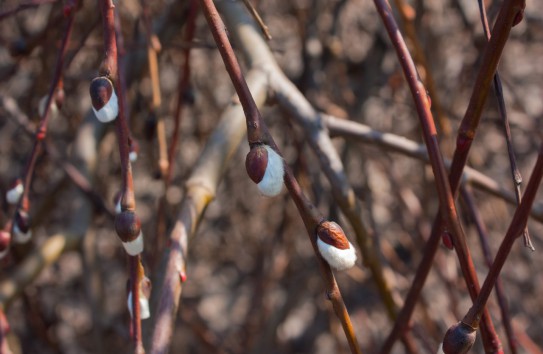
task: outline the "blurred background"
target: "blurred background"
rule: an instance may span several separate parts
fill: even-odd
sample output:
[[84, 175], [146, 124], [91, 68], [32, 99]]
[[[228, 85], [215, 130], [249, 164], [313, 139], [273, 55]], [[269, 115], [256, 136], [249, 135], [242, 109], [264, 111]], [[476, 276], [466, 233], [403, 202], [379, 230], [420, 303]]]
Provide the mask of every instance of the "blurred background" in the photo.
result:
[[[171, 353], [348, 353], [349, 349], [340, 324], [325, 297], [323, 284], [302, 220], [285, 190], [276, 198], [262, 197], [243, 169], [248, 147], [244, 141], [234, 156], [214, 200], [206, 210], [191, 248]], [[317, 110], [421, 143], [421, 131], [411, 97], [396, 56], [372, 2], [357, 0], [254, 1], [273, 38], [268, 42], [281, 68]], [[157, 165], [156, 116], [164, 118], [168, 138], [172, 133], [179, 72], [183, 62], [183, 48], [192, 45], [190, 91], [185, 99], [178, 152], [164, 210], [168, 231], [173, 224], [184, 193], [184, 184], [226, 105], [231, 103], [234, 91], [203, 17], [198, 15], [194, 42], [184, 42], [182, 36], [188, 13], [186, 1], [154, 1], [148, 3], [149, 15], [161, 45], [158, 59], [162, 97], [161, 109], [151, 115], [151, 91], [141, 2], [129, 0], [118, 2], [126, 51], [128, 96], [132, 134], [140, 145], [139, 159], [133, 164], [138, 211], [145, 235], [154, 235], [158, 201], [165, 192]], [[130, 335], [126, 302], [127, 261], [113, 229], [113, 218], [97, 207], [83, 239], [46, 268], [4, 309], [11, 328], [10, 345], [14, 353], [126, 353]], [[431, 170], [423, 161], [338, 136], [333, 141], [343, 161], [348, 178], [363, 206], [362, 218], [377, 245], [384, 271], [398, 305], [402, 304], [418, 264], [438, 206]], [[0, 190], [4, 196], [12, 180], [22, 175], [32, 148], [32, 132], [39, 120], [37, 106], [49, 89], [64, 28], [62, 1], [53, 1], [0, 19]], [[63, 80], [66, 97], [59, 115], [50, 121], [47, 143], [54, 149], [39, 160], [30, 194], [35, 236], [31, 245], [14, 246], [2, 263], [0, 278], [8, 280], [32, 248], [73, 223], [74, 187], [57, 162], [68, 159], [74, 148], [74, 140], [90, 109], [89, 83], [96, 75], [103, 49], [99, 12], [95, 1], [84, 1], [77, 11]], [[397, 1], [391, 4], [402, 29], [410, 25], [420, 44], [407, 41], [412, 53], [424, 54], [427, 66], [418, 66], [422, 80], [433, 79], [436, 93], [431, 93], [443, 155], [449, 159], [454, 149], [456, 131], [467, 106], [485, 43], [476, 0]], [[543, 1], [528, 0], [524, 20], [513, 29], [499, 66], [519, 171], [527, 182], [537, 156], [543, 113]], [[528, 222], [535, 253], [517, 241], [501, 275], [521, 353], [541, 353], [543, 342], [543, 264], [539, 256], [543, 243], [541, 223], [533, 218]], [[455, 253], [441, 246], [413, 317], [413, 333], [422, 353], [434, 353], [447, 328], [461, 318], [471, 305]], [[271, 101], [262, 113], [280, 148], [308, 196], [327, 217], [341, 224], [349, 236], [352, 231], [333, 199], [329, 185], [303, 133], [286, 112]], [[392, 328], [374, 281], [360, 259], [354, 268], [336, 275], [363, 352], [376, 354]], [[495, 96], [490, 94], [468, 164], [513, 192], [506, 142]], [[115, 130], [107, 125], [98, 149], [92, 188], [110, 211], [115, 207], [111, 200], [120, 187], [120, 168]], [[475, 189], [476, 202], [491, 236], [490, 246], [494, 255], [509, 225], [515, 207], [500, 198]], [[462, 220], [481, 283], [487, 270], [471, 217], [461, 208]], [[510, 353], [494, 295], [488, 305], [504, 347]], [[5, 225], [13, 211], [1, 199], [0, 222]], [[491, 24], [502, 1], [486, 1]], [[20, 1], [2, 0], [0, 13], [17, 7]], [[150, 277], [153, 273], [153, 255], [146, 253], [143, 259]], [[411, 20], [406, 24], [397, 8], [399, 3]], [[399, 341], [392, 352], [406, 352]], [[479, 339], [472, 352], [483, 352]]]

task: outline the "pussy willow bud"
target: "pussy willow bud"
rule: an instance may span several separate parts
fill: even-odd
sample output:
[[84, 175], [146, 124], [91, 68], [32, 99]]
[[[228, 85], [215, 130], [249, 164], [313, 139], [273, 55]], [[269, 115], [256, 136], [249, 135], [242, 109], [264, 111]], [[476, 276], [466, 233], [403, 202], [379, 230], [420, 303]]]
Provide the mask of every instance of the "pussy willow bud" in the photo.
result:
[[[144, 277], [141, 282], [140, 286], [139, 297], [140, 313], [140, 317], [142, 320], [151, 317], [149, 302], [150, 295], [151, 289], [151, 284], [150, 280], [146, 277]], [[132, 292], [133, 291], [129, 290], [127, 301], [127, 306], [131, 317], [133, 317], [132, 296]]]
[[267, 196], [275, 196], [279, 194], [282, 188], [284, 179], [284, 163], [282, 157], [268, 145], [263, 144], [252, 147], [246, 158], [246, 169], [249, 176], [256, 184], [261, 193]]
[[22, 210], [18, 210], [15, 215], [15, 221], [13, 227], [13, 233], [14, 241], [18, 243], [25, 243], [29, 241], [32, 235], [32, 233], [29, 227], [29, 217], [27, 212]]
[[89, 91], [91, 98], [93, 110], [98, 120], [104, 123], [113, 121], [118, 116], [118, 101], [113, 84], [107, 77], [98, 77], [92, 80]]
[[321, 255], [334, 270], [345, 270], [354, 266], [357, 258], [355, 248], [348, 240], [343, 230], [337, 223], [329, 221], [323, 221], [317, 228], [317, 243], [318, 249]]
[[12, 185], [10, 189], [6, 192], [6, 199], [8, 203], [13, 205], [18, 203], [24, 191], [24, 187], [22, 181], [18, 178]]
[[140, 254], [144, 249], [143, 235], [141, 231], [141, 221], [133, 211], [122, 211], [121, 213], [116, 215], [115, 222], [115, 229], [118, 235], [121, 240], [126, 252], [130, 255], [133, 256]]
[[8, 253], [11, 240], [11, 235], [8, 231], [0, 230], [0, 259], [4, 258], [7, 254]]
[[474, 343], [476, 338], [476, 331], [472, 328], [466, 324], [462, 322], [458, 322], [458, 323], [450, 327], [447, 331], [444, 338], [443, 343], [442, 349], [445, 354], [462, 354], [466, 353], [470, 350]]

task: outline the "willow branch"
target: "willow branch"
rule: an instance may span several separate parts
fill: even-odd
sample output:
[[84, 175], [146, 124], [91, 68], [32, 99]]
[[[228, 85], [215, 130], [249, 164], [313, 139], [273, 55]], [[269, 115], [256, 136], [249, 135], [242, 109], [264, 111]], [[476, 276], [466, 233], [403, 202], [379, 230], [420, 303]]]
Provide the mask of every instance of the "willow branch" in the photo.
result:
[[[244, 110], [246, 116], [248, 141], [250, 146], [265, 143], [279, 153], [279, 150], [265, 124], [247, 86], [240, 67], [226, 33], [226, 29], [212, 0], [201, 0], [202, 8], [224, 63]], [[308, 237], [313, 247], [325, 285], [327, 295], [333, 306], [335, 312], [341, 323], [352, 353], [360, 353], [360, 349], [353, 329], [351, 321], [339, 289], [329, 265], [320, 255], [318, 250], [315, 236], [317, 228], [325, 219], [304, 194], [288, 165], [284, 163], [284, 182], [295, 204], [307, 230]]]

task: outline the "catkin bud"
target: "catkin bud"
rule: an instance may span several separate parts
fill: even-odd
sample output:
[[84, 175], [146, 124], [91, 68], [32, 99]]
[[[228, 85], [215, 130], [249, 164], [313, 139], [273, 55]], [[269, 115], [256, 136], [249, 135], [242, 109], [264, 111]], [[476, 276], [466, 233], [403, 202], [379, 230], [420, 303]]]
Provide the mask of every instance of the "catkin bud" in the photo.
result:
[[348, 240], [343, 230], [337, 223], [329, 221], [323, 221], [317, 228], [317, 243], [318, 249], [321, 255], [334, 270], [345, 270], [354, 266], [357, 258], [355, 248]]
[[122, 211], [121, 213], [116, 215], [115, 222], [115, 229], [118, 235], [121, 240], [126, 252], [130, 255], [133, 256], [140, 254], [144, 249], [143, 235], [141, 231], [141, 221], [133, 211]]
[[282, 157], [273, 149], [270, 146], [263, 144], [252, 147], [246, 158], [246, 169], [249, 176], [257, 185], [262, 194], [272, 197], [278, 195], [282, 189], [284, 177], [284, 163]]
[[[140, 313], [140, 317], [142, 320], [150, 317], [151, 315], [150, 310], [149, 301], [151, 290], [151, 281], [145, 276], [142, 280], [140, 286], [139, 297]], [[129, 290], [127, 301], [127, 306], [131, 317], [133, 317], [132, 296], [132, 292], [133, 291]], [[130, 282], [126, 285], [130, 286]]]
[[443, 342], [442, 349], [445, 354], [462, 354], [466, 353], [470, 350], [474, 343], [476, 338], [476, 331], [472, 328], [463, 322], [459, 322], [451, 327], [447, 330]]
[[18, 210], [15, 215], [15, 222], [13, 226], [13, 233], [14, 241], [18, 243], [25, 243], [29, 241], [32, 235], [32, 232], [29, 227], [29, 216], [27, 212], [22, 210]]
[[6, 192], [6, 199], [8, 203], [14, 205], [18, 203], [24, 191], [24, 187], [22, 181], [18, 178], [12, 185], [10, 189]]
[[107, 123], [115, 120], [118, 114], [118, 101], [113, 84], [107, 77], [98, 77], [92, 80], [89, 91], [91, 97], [93, 110], [98, 120], [103, 123]]

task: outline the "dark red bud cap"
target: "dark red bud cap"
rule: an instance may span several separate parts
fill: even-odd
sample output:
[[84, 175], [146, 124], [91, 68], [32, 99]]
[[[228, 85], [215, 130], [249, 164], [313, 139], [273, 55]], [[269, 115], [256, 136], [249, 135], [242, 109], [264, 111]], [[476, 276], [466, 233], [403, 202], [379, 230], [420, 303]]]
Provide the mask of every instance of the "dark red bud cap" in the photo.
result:
[[263, 178], [268, 164], [268, 153], [266, 149], [263, 145], [258, 145], [251, 148], [250, 152], [247, 154], [245, 164], [247, 172], [252, 181], [258, 184]]
[[340, 226], [336, 223], [331, 221], [323, 221], [317, 228], [317, 236], [325, 243], [335, 247], [342, 250], [350, 248], [349, 242], [344, 232]]
[[10, 233], [3, 230], [1, 230], [0, 233], [0, 252], [2, 252], [6, 250], [9, 246], [11, 241], [11, 235]]
[[445, 335], [443, 342], [443, 352], [446, 354], [462, 354], [466, 353], [470, 350], [474, 343], [476, 338], [476, 332], [473, 328], [462, 322], [459, 322], [449, 328]]
[[114, 88], [112, 82], [108, 78], [104, 77], [98, 77], [92, 80], [89, 91], [94, 109], [98, 111], [108, 103], [113, 93]]
[[124, 242], [130, 242], [135, 240], [139, 236], [141, 229], [141, 224], [140, 220], [137, 216], [133, 211], [123, 211], [116, 215], [115, 222], [115, 229], [120, 239]]

